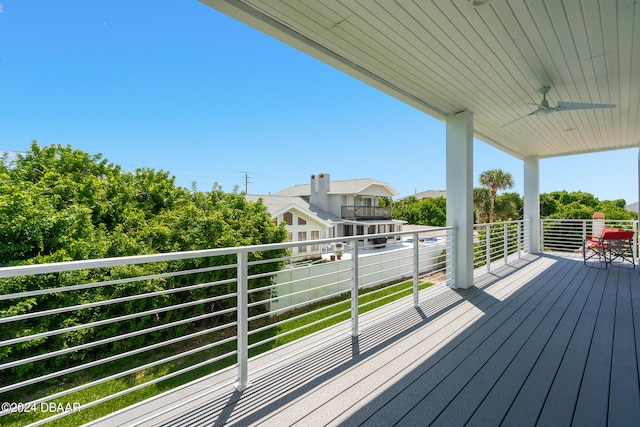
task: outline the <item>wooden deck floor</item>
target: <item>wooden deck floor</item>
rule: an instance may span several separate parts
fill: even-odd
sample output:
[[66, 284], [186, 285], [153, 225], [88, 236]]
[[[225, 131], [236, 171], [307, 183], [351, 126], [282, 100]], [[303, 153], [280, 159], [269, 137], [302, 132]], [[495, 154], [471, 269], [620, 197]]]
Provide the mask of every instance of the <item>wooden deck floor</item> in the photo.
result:
[[[585, 267], [580, 258], [548, 254], [527, 257], [477, 278], [475, 288], [461, 292], [444, 287], [428, 290], [418, 310], [405, 301], [394, 305], [386, 318], [363, 326], [357, 340], [344, 333], [330, 339], [332, 330], [252, 361], [251, 370], [262, 364], [267, 367], [251, 377], [251, 387], [242, 393], [233, 391], [230, 386], [205, 395], [225, 374], [198, 382], [148, 403], [115, 414], [95, 424], [106, 425], [217, 426], [221, 425], [302, 426], [339, 425], [343, 426], [438, 425], [515, 426], [538, 425], [639, 425], [640, 415], [640, 272], [617, 266], [604, 270]], [[283, 355], [312, 340], [326, 339], [323, 345], [285, 361]]]

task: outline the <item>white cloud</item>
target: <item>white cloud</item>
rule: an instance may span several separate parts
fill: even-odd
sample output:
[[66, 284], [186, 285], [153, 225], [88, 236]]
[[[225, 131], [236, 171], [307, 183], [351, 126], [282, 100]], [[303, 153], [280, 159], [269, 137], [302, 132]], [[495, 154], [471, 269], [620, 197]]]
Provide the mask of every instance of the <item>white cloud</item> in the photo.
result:
[[3, 13], [4, 13], [3, 6], [4, 5], [0, 4], [0, 14]]

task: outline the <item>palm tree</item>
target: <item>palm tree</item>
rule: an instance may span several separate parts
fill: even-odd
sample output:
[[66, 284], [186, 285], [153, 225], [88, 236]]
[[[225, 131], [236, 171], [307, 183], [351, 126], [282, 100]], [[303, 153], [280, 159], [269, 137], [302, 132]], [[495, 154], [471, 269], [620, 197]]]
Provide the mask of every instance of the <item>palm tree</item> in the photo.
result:
[[495, 199], [498, 190], [513, 188], [514, 182], [512, 175], [499, 169], [493, 169], [491, 170], [485, 171], [480, 174], [479, 179], [481, 185], [489, 190], [490, 203], [489, 216], [489, 221], [490, 223], [494, 221], [494, 209]]
[[475, 212], [475, 219], [474, 219], [476, 223], [483, 223], [487, 222], [489, 210], [489, 190], [485, 188], [473, 188], [473, 201]]

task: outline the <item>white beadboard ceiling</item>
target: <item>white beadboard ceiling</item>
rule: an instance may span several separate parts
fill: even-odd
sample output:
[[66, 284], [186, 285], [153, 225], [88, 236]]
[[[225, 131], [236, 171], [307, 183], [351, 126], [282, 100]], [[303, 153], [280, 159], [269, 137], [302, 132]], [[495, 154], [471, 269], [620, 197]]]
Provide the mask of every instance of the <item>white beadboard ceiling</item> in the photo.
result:
[[[464, 109], [473, 112], [475, 137], [520, 158], [537, 154], [540, 158], [640, 146], [640, 0], [493, 0], [481, 6], [473, 6], [474, 0], [200, 0], [214, 8], [277, 38], [441, 120]], [[553, 107], [558, 101], [615, 104], [613, 109], [562, 111], [543, 116], [532, 115], [504, 125], [535, 110], [543, 97], [537, 90], [544, 86], [552, 87], [547, 98]]]

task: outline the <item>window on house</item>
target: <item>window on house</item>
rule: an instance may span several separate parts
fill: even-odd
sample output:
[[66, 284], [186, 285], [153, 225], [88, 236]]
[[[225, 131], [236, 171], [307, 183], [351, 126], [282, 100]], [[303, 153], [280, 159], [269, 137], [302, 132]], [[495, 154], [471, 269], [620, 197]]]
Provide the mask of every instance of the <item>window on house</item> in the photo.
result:
[[364, 235], [364, 226], [362, 225], [357, 225], [356, 227], [356, 231], [357, 235]]
[[289, 225], [293, 225], [293, 216], [291, 212], [285, 212], [283, 216], [283, 220]]
[[344, 225], [343, 228], [343, 235], [346, 236], [353, 236], [353, 225]]
[[288, 242], [292, 242], [293, 240], [293, 236], [291, 232], [290, 231], [287, 235], [287, 237], [286, 241]]
[[[319, 231], [315, 230], [317, 231], [311, 231], [311, 240], [317, 240], [320, 238], [319, 235]], [[311, 250], [314, 251], [318, 251], [320, 248], [318, 244], [315, 244], [311, 246]]]
[[300, 217], [298, 217], [297, 220], [298, 225], [306, 225], [307, 223], [308, 222], [304, 219]]
[[384, 233], [386, 232], [386, 228], [385, 225], [378, 225], [378, 233]]
[[376, 227], [375, 225], [372, 225], [368, 226], [368, 229], [367, 234], [375, 234], [376, 232]]
[[[298, 232], [298, 241], [301, 242], [306, 241], [307, 239], [307, 232], [305, 231], [301, 232]], [[307, 246], [299, 246], [298, 251], [299, 252], [307, 252]]]

